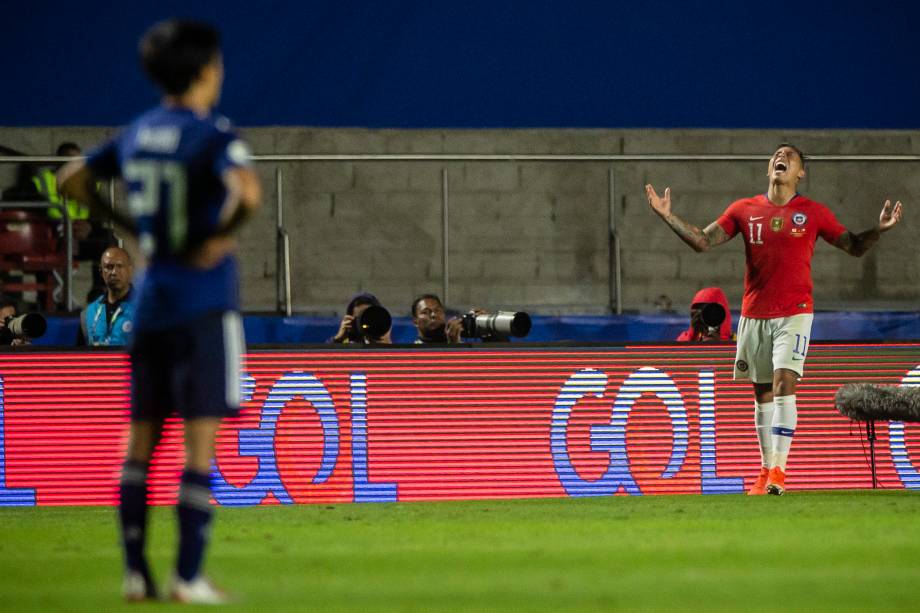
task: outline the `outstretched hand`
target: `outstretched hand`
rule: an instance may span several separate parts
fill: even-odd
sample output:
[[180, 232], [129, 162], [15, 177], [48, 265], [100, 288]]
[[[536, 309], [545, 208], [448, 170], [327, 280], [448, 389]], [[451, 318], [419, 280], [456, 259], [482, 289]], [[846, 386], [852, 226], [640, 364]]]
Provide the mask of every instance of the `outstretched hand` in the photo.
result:
[[886, 200], [884, 204], [880, 215], [878, 228], [881, 233], [888, 230], [898, 223], [902, 217], [902, 203], [898, 200], [893, 207], [890, 200]]
[[670, 187], [666, 188], [662, 197], [659, 196], [651, 184], [647, 184], [645, 187], [648, 201], [652, 209], [660, 216], [665, 219], [671, 214], [671, 206]]

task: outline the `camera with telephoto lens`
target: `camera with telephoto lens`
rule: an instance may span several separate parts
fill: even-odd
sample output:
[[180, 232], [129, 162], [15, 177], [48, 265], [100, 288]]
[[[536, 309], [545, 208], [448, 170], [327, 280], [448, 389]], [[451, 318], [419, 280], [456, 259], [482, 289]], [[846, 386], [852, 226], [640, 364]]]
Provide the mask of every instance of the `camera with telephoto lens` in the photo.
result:
[[467, 338], [476, 338], [484, 340], [506, 340], [510, 337], [525, 337], [530, 332], [532, 323], [529, 315], [525, 312], [500, 311], [494, 314], [478, 314], [473, 310], [462, 316], [462, 335]]
[[719, 303], [706, 303], [701, 310], [701, 318], [704, 324], [710, 329], [719, 328], [726, 318], [726, 311]]
[[353, 322], [352, 335], [355, 340], [377, 340], [384, 336], [390, 329], [392, 324], [392, 319], [390, 314], [383, 306], [371, 305], [366, 308]]
[[5, 327], [0, 328], [0, 345], [11, 345], [14, 340], [23, 340], [25, 341], [38, 338], [45, 334], [47, 327], [47, 323], [44, 317], [37, 313], [29, 313], [19, 316], [10, 316], [5, 319]]

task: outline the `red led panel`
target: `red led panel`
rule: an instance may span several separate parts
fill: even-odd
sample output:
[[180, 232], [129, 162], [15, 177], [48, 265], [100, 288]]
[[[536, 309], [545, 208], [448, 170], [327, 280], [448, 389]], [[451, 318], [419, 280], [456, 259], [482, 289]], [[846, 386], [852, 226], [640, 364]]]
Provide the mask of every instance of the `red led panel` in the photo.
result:
[[[750, 384], [731, 381], [733, 346], [646, 345], [609, 348], [558, 347], [437, 350], [426, 349], [253, 351], [245, 358], [244, 410], [238, 418], [227, 420], [219, 433], [214, 478], [214, 502], [225, 505], [641, 494], [742, 492], [749, 487], [759, 467]], [[129, 367], [126, 356], [114, 353], [8, 353], [0, 358], [0, 505], [113, 504], [126, 441]], [[788, 489], [871, 488], [868, 445], [862, 427], [837, 414], [832, 396], [843, 383], [858, 381], [920, 386], [920, 343], [880, 345], [816, 344], [811, 347], [806, 372], [798, 391], [799, 419], [788, 467]], [[920, 489], [920, 424], [879, 423], [876, 444], [878, 475], [881, 487]], [[171, 420], [151, 469], [151, 502], [174, 503], [182, 460], [180, 424]]]

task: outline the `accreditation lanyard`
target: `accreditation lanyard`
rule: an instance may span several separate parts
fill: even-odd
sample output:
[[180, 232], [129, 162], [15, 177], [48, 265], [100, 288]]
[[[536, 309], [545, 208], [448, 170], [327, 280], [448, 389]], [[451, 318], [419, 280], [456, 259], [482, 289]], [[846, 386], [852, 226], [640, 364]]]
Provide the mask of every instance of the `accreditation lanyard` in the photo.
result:
[[[107, 320], [106, 324], [106, 340], [110, 337], [113, 325], [122, 311], [122, 304], [119, 304], [118, 308], [114, 312], [110, 320]], [[105, 304], [103, 301], [102, 307], [95, 315], [93, 323], [93, 329], [94, 329], [102, 313], [106, 311]]]

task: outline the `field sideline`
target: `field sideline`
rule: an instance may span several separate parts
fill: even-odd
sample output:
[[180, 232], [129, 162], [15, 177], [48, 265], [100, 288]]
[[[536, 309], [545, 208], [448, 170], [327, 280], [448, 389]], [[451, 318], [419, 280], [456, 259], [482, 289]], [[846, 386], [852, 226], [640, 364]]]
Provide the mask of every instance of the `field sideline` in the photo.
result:
[[[219, 509], [208, 566], [210, 575], [239, 598], [229, 610], [300, 611], [465, 611], [667, 610], [871, 610], [916, 609], [920, 600], [920, 494], [902, 491], [794, 493], [783, 497], [673, 496], [275, 507]], [[114, 508], [0, 508], [0, 611], [106, 611], [119, 608], [120, 556], [116, 543]], [[172, 509], [155, 508], [151, 555], [160, 583], [167, 577], [175, 534]], [[148, 604], [124, 607], [134, 611], [158, 609], [168, 605]]]

